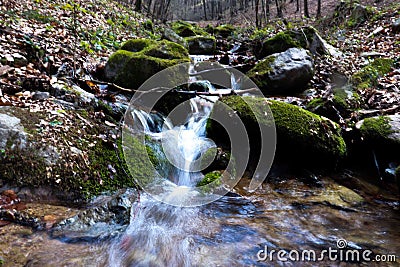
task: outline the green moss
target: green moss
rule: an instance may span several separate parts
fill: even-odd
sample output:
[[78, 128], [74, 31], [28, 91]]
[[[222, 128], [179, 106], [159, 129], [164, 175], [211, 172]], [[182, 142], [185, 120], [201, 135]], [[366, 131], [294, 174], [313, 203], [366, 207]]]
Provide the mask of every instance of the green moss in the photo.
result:
[[185, 38], [186, 41], [189, 47], [189, 50], [190, 54], [199, 54], [212, 55], [215, 53], [216, 49], [216, 41], [215, 37], [211, 36], [201, 36], [197, 36], [189, 37]]
[[0, 157], [2, 167], [0, 169], [0, 178], [14, 185], [21, 186], [36, 187], [42, 185], [47, 185], [49, 181], [47, 176], [46, 169], [46, 164], [43, 158], [39, 156], [37, 152], [36, 147], [31, 148], [22, 150], [17, 148], [12, 150], [9, 146], [2, 153]]
[[145, 29], [151, 32], [152, 34], [154, 31], [154, 25], [152, 21], [148, 19], [144, 22], [143, 21], [143, 25], [144, 29]]
[[[338, 159], [343, 158], [346, 154], [346, 145], [340, 133], [340, 127], [331, 121], [296, 106], [282, 102], [257, 98], [246, 97], [242, 98], [237, 96], [222, 97], [222, 102], [233, 108], [244, 123], [249, 135], [250, 143], [255, 142], [254, 146], [259, 146], [257, 139], [253, 135], [259, 125], [271, 126], [272, 121], [268, 114], [267, 105], [273, 113], [277, 136], [277, 153], [281, 155], [286, 159], [290, 158], [300, 162], [309, 161], [308, 163], [313, 160], [318, 161], [330, 159]], [[211, 122], [207, 130], [212, 136], [221, 135], [221, 131], [215, 124]], [[214, 107], [221, 108], [223, 107], [217, 103]]]
[[211, 34], [215, 34], [214, 33], [215, 28], [210, 24], [208, 24], [204, 29], [207, 33]]
[[187, 60], [188, 56], [188, 51], [183, 46], [176, 43], [165, 40], [156, 43], [150, 47], [149, 47], [142, 53], [148, 56], [164, 59], [178, 59]]
[[250, 36], [250, 40], [263, 40], [269, 37], [274, 30], [274, 28], [270, 27], [264, 27], [266, 28], [259, 29], [255, 29]]
[[259, 88], [267, 88], [269, 83], [268, 80], [263, 78], [266, 75], [273, 70], [271, 66], [274, 62], [276, 58], [276, 57], [271, 55], [267, 57], [262, 60], [252, 69], [247, 73], [247, 76], [254, 81]]
[[[220, 171], [212, 171], [214, 172], [207, 173], [202, 180], [197, 183], [197, 187], [204, 186], [209, 184], [215, 181], [220, 179], [222, 175]], [[221, 184], [220, 180], [219, 183], [217, 181], [216, 183]]]
[[208, 35], [203, 29], [199, 28], [196, 24], [192, 24], [188, 22], [182, 21], [177, 21], [172, 23], [171, 27], [179, 36], [184, 37], [188, 37], [192, 36], [201, 35], [205, 36]]
[[347, 102], [348, 97], [349, 99], [347, 92], [342, 88], [335, 90], [334, 94], [333, 99], [332, 99], [335, 106], [337, 108], [341, 110], [345, 110], [349, 108], [350, 106]]
[[367, 142], [372, 142], [370, 143], [386, 141], [388, 140], [388, 136], [393, 132], [389, 123], [389, 118], [382, 116], [375, 118], [366, 118], [363, 123], [360, 129], [361, 134]]
[[124, 152], [125, 158], [130, 174], [140, 185], [144, 186], [155, 181], [158, 177], [154, 167], [159, 162], [154, 151], [151, 146], [145, 145], [140, 140], [129, 133], [124, 133]]
[[226, 38], [233, 35], [235, 31], [236, 30], [234, 26], [229, 24], [224, 24], [226, 25], [221, 25], [215, 28], [214, 30], [214, 34], [219, 35], [224, 38]]
[[312, 111], [317, 109], [323, 106], [326, 102], [326, 101], [319, 97], [313, 99], [306, 105], [306, 109]]
[[293, 138], [296, 142], [300, 143], [302, 147], [311, 149], [322, 154], [332, 155], [336, 157], [344, 157], [346, 153], [346, 146], [344, 141], [340, 134], [340, 127], [332, 122], [323, 119], [317, 115], [293, 105], [288, 104], [276, 101], [272, 101], [270, 107], [274, 115], [275, 123], [279, 137], [279, 134], [284, 135], [288, 138]]
[[152, 40], [148, 39], [131, 39], [127, 41], [121, 46], [120, 50], [123, 50], [133, 52], [139, 52], [148, 47], [152, 45], [156, 44], [156, 42]]
[[[61, 145], [56, 147], [60, 157], [55, 159], [50, 163], [45, 160], [43, 152], [50, 143], [43, 143], [44, 137], [40, 134], [43, 130], [36, 122], [41, 119], [46, 120], [46, 112], [40, 112], [31, 113], [26, 110], [10, 109], [15, 115], [21, 119], [21, 124], [26, 128], [31, 129], [32, 133], [29, 137], [28, 146], [23, 149], [16, 148], [12, 149], [11, 142], [9, 147], [0, 153], [0, 176], [2, 180], [12, 185], [34, 187], [47, 186], [53, 188], [57, 192], [62, 192], [61, 197], [77, 199], [88, 198], [106, 191], [127, 187], [134, 187], [135, 181], [124, 171], [128, 169], [125, 163], [120, 139], [107, 141], [99, 137], [110, 133], [110, 128], [106, 127], [103, 122], [96, 120], [90, 110], [74, 110], [73, 114], [64, 110], [72, 125], [69, 129], [58, 132], [56, 137], [50, 127], [58, 126], [50, 126], [49, 138]], [[145, 177], [151, 172], [140, 166], [136, 173], [143, 171]], [[72, 152], [72, 148], [80, 150], [78, 154]], [[76, 116], [77, 112], [81, 117]], [[85, 121], [79, 119], [83, 117]], [[62, 121], [62, 117], [57, 120]], [[87, 123], [91, 124], [90, 128]]]
[[260, 58], [264, 58], [264, 57], [272, 54], [277, 53], [283, 52], [290, 48], [295, 47], [301, 47], [301, 44], [293, 38], [291, 32], [287, 31], [283, 32], [280, 32], [274, 36], [268, 39], [262, 43], [261, 52], [257, 53], [257, 57]]
[[92, 195], [97, 195], [103, 192], [117, 190], [115, 189], [126, 187], [134, 187], [135, 183], [123, 170], [127, 168], [124, 161], [124, 156], [123, 158], [121, 140], [118, 140], [117, 145], [117, 149], [114, 148], [114, 143], [102, 141], [96, 143], [96, 145], [90, 150], [89, 159], [90, 164], [89, 166], [92, 177], [88, 179], [80, 179], [77, 177], [77, 182], [81, 184], [82, 190], [85, 195], [89, 197]]
[[394, 60], [387, 58], [379, 58], [372, 61], [371, 63], [364, 67], [358, 72], [353, 75], [351, 80], [354, 85], [359, 89], [364, 89], [372, 87], [377, 85], [377, 81], [379, 77], [381, 77], [389, 72], [394, 64]]
[[[117, 84], [123, 87], [137, 89], [149, 78], [160, 71], [166, 68], [182, 63], [190, 61], [188, 52], [184, 47], [178, 44], [165, 40], [158, 42], [145, 39], [135, 39], [127, 42], [116, 52], [112, 55], [107, 63], [106, 68], [109, 73], [116, 73], [112, 80]], [[167, 82], [166, 86], [174, 84], [173, 80]], [[121, 49], [129, 49], [139, 52], [132, 52]]]

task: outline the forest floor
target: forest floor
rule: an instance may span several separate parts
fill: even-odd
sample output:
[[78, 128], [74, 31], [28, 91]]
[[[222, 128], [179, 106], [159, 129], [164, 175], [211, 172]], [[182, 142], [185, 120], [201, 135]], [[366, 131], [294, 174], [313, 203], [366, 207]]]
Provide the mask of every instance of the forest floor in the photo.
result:
[[[155, 39], [160, 39], [165, 25], [155, 25], [144, 16], [117, 2], [104, 0], [84, 1], [79, 5], [73, 5], [61, 0], [31, 0], [27, 1], [13, 0], [0, 5], [0, 49], [1, 53], [0, 78], [0, 106], [14, 106], [38, 110], [46, 110], [53, 106], [33, 99], [32, 91], [46, 91], [60, 80], [73, 84], [73, 77], [81, 77], [86, 79], [103, 68], [110, 55], [126, 40], [139, 37]], [[349, 13], [340, 14], [332, 21], [328, 15], [320, 20], [300, 20], [287, 9], [287, 24], [275, 21], [267, 27], [271, 36], [290, 27], [300, 27], [310, 24], [320, 29], [322, 36], [342, 52], [344, 57], [338, 58], [320, 56], [315, 59], [316, 73], [310, 87], [317, 92], [298, 101], [302, 105], [329, 92], [333, 74], [338, 73], [349, 80], [351, 76], [369, 63], [371, 58], [380, 57], [390, 58], [397, 62], [400, 57], [400, 45], [399, 34], [392, 33], [392, 25], [399, 16], [399, 4], [394, 1], [383, 0], [375, 5], [374, 15], [366, 21], [349, 25]], [[400, 100], [400, 72], [398, 67], [377, 80], [377, 85], [360, 93], [362, 100], [361, 110], [372, 110], [371, 115], [398, 113]], [[233, 42], [247, 41], [254, 30], [241, 24]], [[88, 82], [86, 89], [101, 99], [109, 97], [99, 94], [97, 87]], [[334, 13], [333, 1], [323, 3], [323, 10], [329, 14]], [[115, 126], [112, 122], [102, 119], [103, 124]], [[49, 110], [49, 120], [51, 119], [53, 110]], [[95, 117], [96, 113], [88, 114]], [[312, 1], [309, 6], [315, 6]]]

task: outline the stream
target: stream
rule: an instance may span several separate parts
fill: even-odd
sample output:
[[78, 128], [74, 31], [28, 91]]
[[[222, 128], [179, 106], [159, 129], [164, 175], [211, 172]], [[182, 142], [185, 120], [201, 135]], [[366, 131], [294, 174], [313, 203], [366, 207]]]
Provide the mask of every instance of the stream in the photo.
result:
[[[306, 174], [300, 178], [284, 172], [272, 171], [268, 181], [254, 192], [247, 191], [248, 178], [244, 177], [231, 193], [211, 203], [194, 207], [184, 207], [160, 202], [145, 192], [141, 193], [140, 200], [132, 206], [130, 222], [126, 229], [115, 237], [99, 241], [68, 242], [64, 239], [53, 238], [45, 231], [33, 231], [29, 228], [11, 224], [0, 228], [0, 251], [6, 251], [4, 266], [113, 266], [117, 267], [140, 266], [311, 266], [319, 265], [344, 266], [337, 261], [331, 261], [326, 257], [320, 262], [309, 261], [301, 262], [291, 261], [263, 260], [256, 256], [267, 248], [271, 250], [313, 250], [319, 253], [324, 249], [337, 248], [337, 240], [346, 240], [347, 248], [364, 250], [369, 249], [375, 254], [400, 254], [400, 234], [398, 227], [400, 222], [399, 203], [393, 196], [376, 197], [380, 192], [379, 188], [363, 179], [359, 173], [347, 171], [339, 173], [335, 177], [319, 176], [312, 183]], [[165, 175], [170, 180], [164, 199], [173, 199], [174, 203], [186, 203], [187, 198], [196, 197], [191, 189], [203, 176], [200, 172], [190, 171], [199, 154], [216, 145], [205, 137], [206, 120], [211, 108], [210, 102], [200, 97], [190, 101], [192, 113], [183, 125], [174, 125], [163, 117], [159, 122], [147, 114], [137, 111], [132, 115], [152, 140], [159, 141], [165, 139], [162, 144], [167, 156], [182, 154], [183, 162], [175, 162]], [[32, 209], [41, 209], [39, 213], [43, 216], [50, 213], [57, 219], [70, 217], [79, 210], [59, 206], [32, 204]], [[160, 133], [158, 122], [166, 125]], [[400, 263], [387, 262], [387, 267]]]
[[[29, 228], [12, 224], [0, 228], [1, 243], [0, 250], [9, 252], [4, 266], [272, 266], [311, 266], [320, 265], [339, 266], [339, 262], [325, 261], [320, 263], [310, 262], [278, 262], [258, 261], [257, 252], [265, 248], [291, 250], [313, 249], [319, 251], [331, 247], [336, 248], [337, 239], [344, 239], [348, 241], [349, 247], [369, 249], [378, 254], [399, 254], [400, 250], [398, 225], [400, 220], [397, 201], [391, 200], [375, 200], [366, 198], [366, 203], [353, 206], [344, 201], [335, 202], [334, 193], [331, 197], [323, 189], [338, 184], [326, 176], [320, 180], [325, 184], [322, 188], [316, 188], [291, 177], [286, 177], [265, 185], [250, 195], [239, 183], [237, 190], [243, 197], [225, 197], [213, 203], [197, 208], [181, 208], [159, 203], [143, 193], [141, 203], [136, 205], [131, 210], [139, 208], [126, 231], [118, 238], [97, 242], [85, 242], [71, 243], [49, 237], [45, 231], [35, 232]], [[361, 187], [368, 188], [373, 193], [377, 188], [356, 177], [350, 178]], [[46, 205], [43, 212], [47, 214], [55, 208]], [[398, 263], [380, 263], [379, 266], [396, 266]], [[64, 211], [70, 209], [63, 207]]]

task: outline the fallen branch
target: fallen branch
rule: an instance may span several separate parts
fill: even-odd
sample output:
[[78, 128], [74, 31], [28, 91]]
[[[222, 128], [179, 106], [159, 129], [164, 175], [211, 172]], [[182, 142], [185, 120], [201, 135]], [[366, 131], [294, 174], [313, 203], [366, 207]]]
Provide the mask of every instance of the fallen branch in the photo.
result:
[[94, 80], [87, 80], [78, 78], [75, 80], [82, 82], [90, 81], [91, 82], [98, 84], [106, 85], [116, 89], [119, 91], [128, 92], [136, 92], [139, 90], [130, 89], [119, 86], [113, 83], [98, 80], [92, 79]]
[[[241, 95], [246, 93], [258, 91], [258, 89], [256, 88], [249, 88], [251, 89], [237, 90], [231, 90], [211, 92], [188, 91], [182, 90], [175, 90], [177, 89], [170, 90], [171, 92], [179, 94], [187, 94], [197, 96], [219, 96], [219, 97], [231, 95]], [[77, 79], [78, 81], [83, 82], [89, 81], [98, 84], [107, 85], [113, 88], [123, 92], [136, 93], [165, 93], [165, 91], [169, 89], [167, 88], [160, 90], [162, 88], [156, 88], [149, 90], [146, 91], [142, 90], [130, 89], [119, 86], [113, 83], [103, 81], [95, 80], [91, 80]]]

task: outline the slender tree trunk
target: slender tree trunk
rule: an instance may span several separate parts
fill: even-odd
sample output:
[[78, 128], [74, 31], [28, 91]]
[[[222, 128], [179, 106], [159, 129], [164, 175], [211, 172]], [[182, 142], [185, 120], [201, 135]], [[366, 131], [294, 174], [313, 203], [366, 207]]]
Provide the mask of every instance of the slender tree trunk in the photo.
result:
[[281, 18], [283, 17], [281, 5], [281, 0], [275, 0], [277, 11], [277, 15], [280, 19]]
[[308, 18], [310, 17], [308, 7], [308, 0], [304, 0], [304, 15], [307, 19]]
[[152, 0], [149, 0], [148, 8], [147, 13], [149, 16], [151, 12], [151, 10]]
[[316, 14], [317, 18], [319, 18], [321, 17], [321, 0], [318, 0], [317, 5], [317, 16]]
[[255, 0], [255, 7], [256, 23], [256, 28], [259, 28], [259, 13], [258, 15], [259, 11], [258, 13], [259, 0]]
[[142, 0], [136, 0], [135, 5], [135, 10], [136, 12], [140, 12], [142, 7]]
[[207, 20], [207, 11], [206, 10], [207, 8], [206, 4], [206, 0], [203, 0], [204, 15], [205, 20]]
[[299, 1], [301, 0], [296, 0], [296, 12], [299, 12], [300, 10], [300, 5]]

